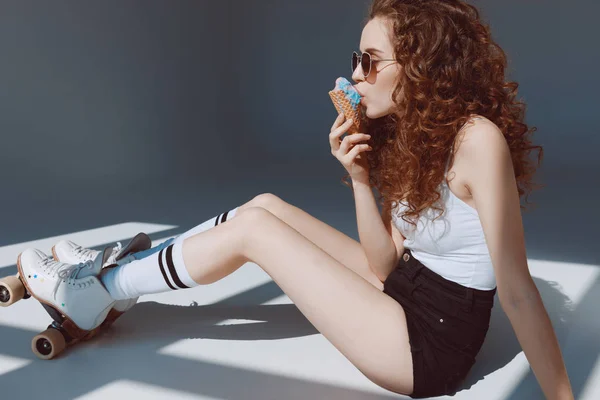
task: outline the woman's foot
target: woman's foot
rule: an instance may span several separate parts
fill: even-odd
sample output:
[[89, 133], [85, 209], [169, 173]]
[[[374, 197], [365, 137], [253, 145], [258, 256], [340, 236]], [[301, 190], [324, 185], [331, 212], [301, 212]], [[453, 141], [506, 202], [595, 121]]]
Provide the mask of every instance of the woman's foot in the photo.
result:
[[114, 306], [115, 302], [98, 277], [104, 263], [110, 255], [110, 249], [106, 248], [104, 252], [99, 252], [95, 259], [80, 264], [69, 264], [58, 262], [38, 249], [30, 248], [19, 254], [17, 261], [17, 269], [27, 291], [37, 300], [50, 306], [73, 321], [78, 327], [84, 330], [92, 330], [100, 325]]
[[[72, 264], [84, 263], [95, 259], [101, 251], [85, 248], [69, 240], [62, 240], [52, 247], [52, 253], [56, 261]], [[124, 261], [125, 257], [132, 254], [149, 249], [152, 241], [144, 232], [138, 234], [123, 248], [120, 242], [117, 242], [117, 246], [113, 247], [108, 258], [102, 267], [104, 269], [119, 263], [119, 261]], [[117, 311], [124, 313], [137, 303], [138, 297], [129, 299], [117, 300], [113, 308]], [[101, 279], [101, 273], [97, 276]]]

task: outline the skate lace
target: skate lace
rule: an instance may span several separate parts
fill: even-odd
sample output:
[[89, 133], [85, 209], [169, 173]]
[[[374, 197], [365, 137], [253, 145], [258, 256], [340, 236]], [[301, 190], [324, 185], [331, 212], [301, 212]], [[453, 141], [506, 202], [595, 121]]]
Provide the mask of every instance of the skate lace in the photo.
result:
[[120, 252], [121, 252], [122, 248], [121, 242], [117, 242], [117, 246], [114, 247], [111, 254], [108, 258], [106, 262], [107, 265], [114, 264], [116, 263], [116, 259]]
[[93, 268], [93, 262], [92, 260], [77, 264], [67, 264], [54, 261], [52, 257], [49, 257], [41, 261], [40, 266], [44, 268], [49, 276], [54, 277], [58, 277], [55, 284], [52, 294], [54, 299], [56, 300], [56, 295], [58, 288], [63, 281], [70, 283], [70, 280], [76, 277], [80, 270], [86, 267]]
[[[98, 251], [92, 249], [88, 249], [81, 246], [74, 247], [74, 252], [77, 257], [82, 258], [86, 260], [94, 260], [98, 253]], [[112, 250], [111, 255], [107, 258], [107, 263], [112, 264], [116, 263], [116, 258], [121, 251], [122, 247], [121, 242], [117, 242], [117, 244]]]
[[94, 258], [97, 253], [95, 250], [84, 248], [82, 246], [78, 246], [74, 248], [74, 251], [75, 255], [81, 258], [90, 259], [90, 260]]

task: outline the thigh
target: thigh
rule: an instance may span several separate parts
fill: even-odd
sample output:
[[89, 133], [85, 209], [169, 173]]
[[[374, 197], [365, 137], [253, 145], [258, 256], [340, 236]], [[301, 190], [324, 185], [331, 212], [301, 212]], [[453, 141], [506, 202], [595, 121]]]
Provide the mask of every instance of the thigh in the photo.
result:
[[357, 274], [336, 260], [283, 221], [261, 207], [254, 207], [241, 214], [236, 227], [236, 219], [231, 225], [223, 224], [221, 228], [231, 229], [233, 233], [226, 232], [223, 236], [235, 236], [235, 232], [242, 232], [243, 240], [237, 241], [243, 244], [239, 250], [245, 259], [258, 265], [269, 275], [316, 328], [356, 367], [370, 380], [383, 388], [402, 394], [411, 393], [413, 385], [412, 361], [405, 314], [402, 307], [388, 295], [376, 289]]
[[244, 205], [242, 209], [249, 207], [261, 207], [267, 210], [290, 226], [342, 264], [359, 275], [379, 290], [383, 292], [383, 284], [370, 268], [365, 252], [359, 242], [311, 215], [300, 208], [286, 202], [274, 194], [265, 193], [257, 196]]

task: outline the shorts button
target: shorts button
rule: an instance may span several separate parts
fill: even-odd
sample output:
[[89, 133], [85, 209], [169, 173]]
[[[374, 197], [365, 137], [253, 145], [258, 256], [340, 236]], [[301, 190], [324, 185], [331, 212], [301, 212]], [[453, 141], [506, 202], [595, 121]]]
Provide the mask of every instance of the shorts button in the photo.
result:
[[443, 319], [440, 319], [440, 322], [443, 323]]
[[410, 255], [407, 253], [406, 252], [403, 256], [404, 261], [406, 262], [410, 259]]

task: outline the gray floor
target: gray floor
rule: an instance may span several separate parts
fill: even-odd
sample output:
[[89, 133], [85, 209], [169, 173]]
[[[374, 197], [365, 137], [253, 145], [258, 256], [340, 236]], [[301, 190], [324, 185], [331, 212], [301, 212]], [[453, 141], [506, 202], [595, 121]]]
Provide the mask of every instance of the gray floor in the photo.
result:
[[[12, 395], [18, 398], [87, 399], [138, 397], [180, 399], [366, 399], [402, 397], [381, 389], [364, 377], [314, 328], [263, 270], [250, 262], [235, 273], [214, 284], [189, 290], [141, 297], [140, 302], [102, 336], [67, 351], [63, 356], [51, 361], [40, 361], [31, 353], [30, 339], [49, 324], [50, 318], [36, 301], [28, 300], [0, 310], [0, 385], [5, 396]], [[339, 182], [343, 172], [333, 164], [322, 166], [307, 162], [306, 166], [289, 165], [267, 166], [262, 170], [241, 170], [224, 181], [200, 182], [192, 187], [173, 180], [159, 179], [123, 189], [118, 186], [58, 192], [43, 183], [10, 183], [3, 201], [3, 222], [0, 232], [0, 277], [16, 273], [15, 258], [26, 246], [48, 251], [55, 240], [65, 237], [96, 248], [132, 237], [139, 230], [147, 230], [156, 244], [236, 206], [263, 192], [272, 192], [358, 240], [352, 192]], [[589, 178], [589, 171], [544, 170], [539, 179], [548, 186], [528, 198], [538, 206], [523, 214], [530, 270], [556, 330], [577, 399], [600, 399], [600, 326], [597, 309], [600, 299], [600, 265], [597, 228], [600, 217], [596, 204], [600, 194], [598, 176]], [[456, 398], [473, 399], [543, 399], [542, 393], [507, 319], [496, 299], [489, 333], [474, 369]]]

